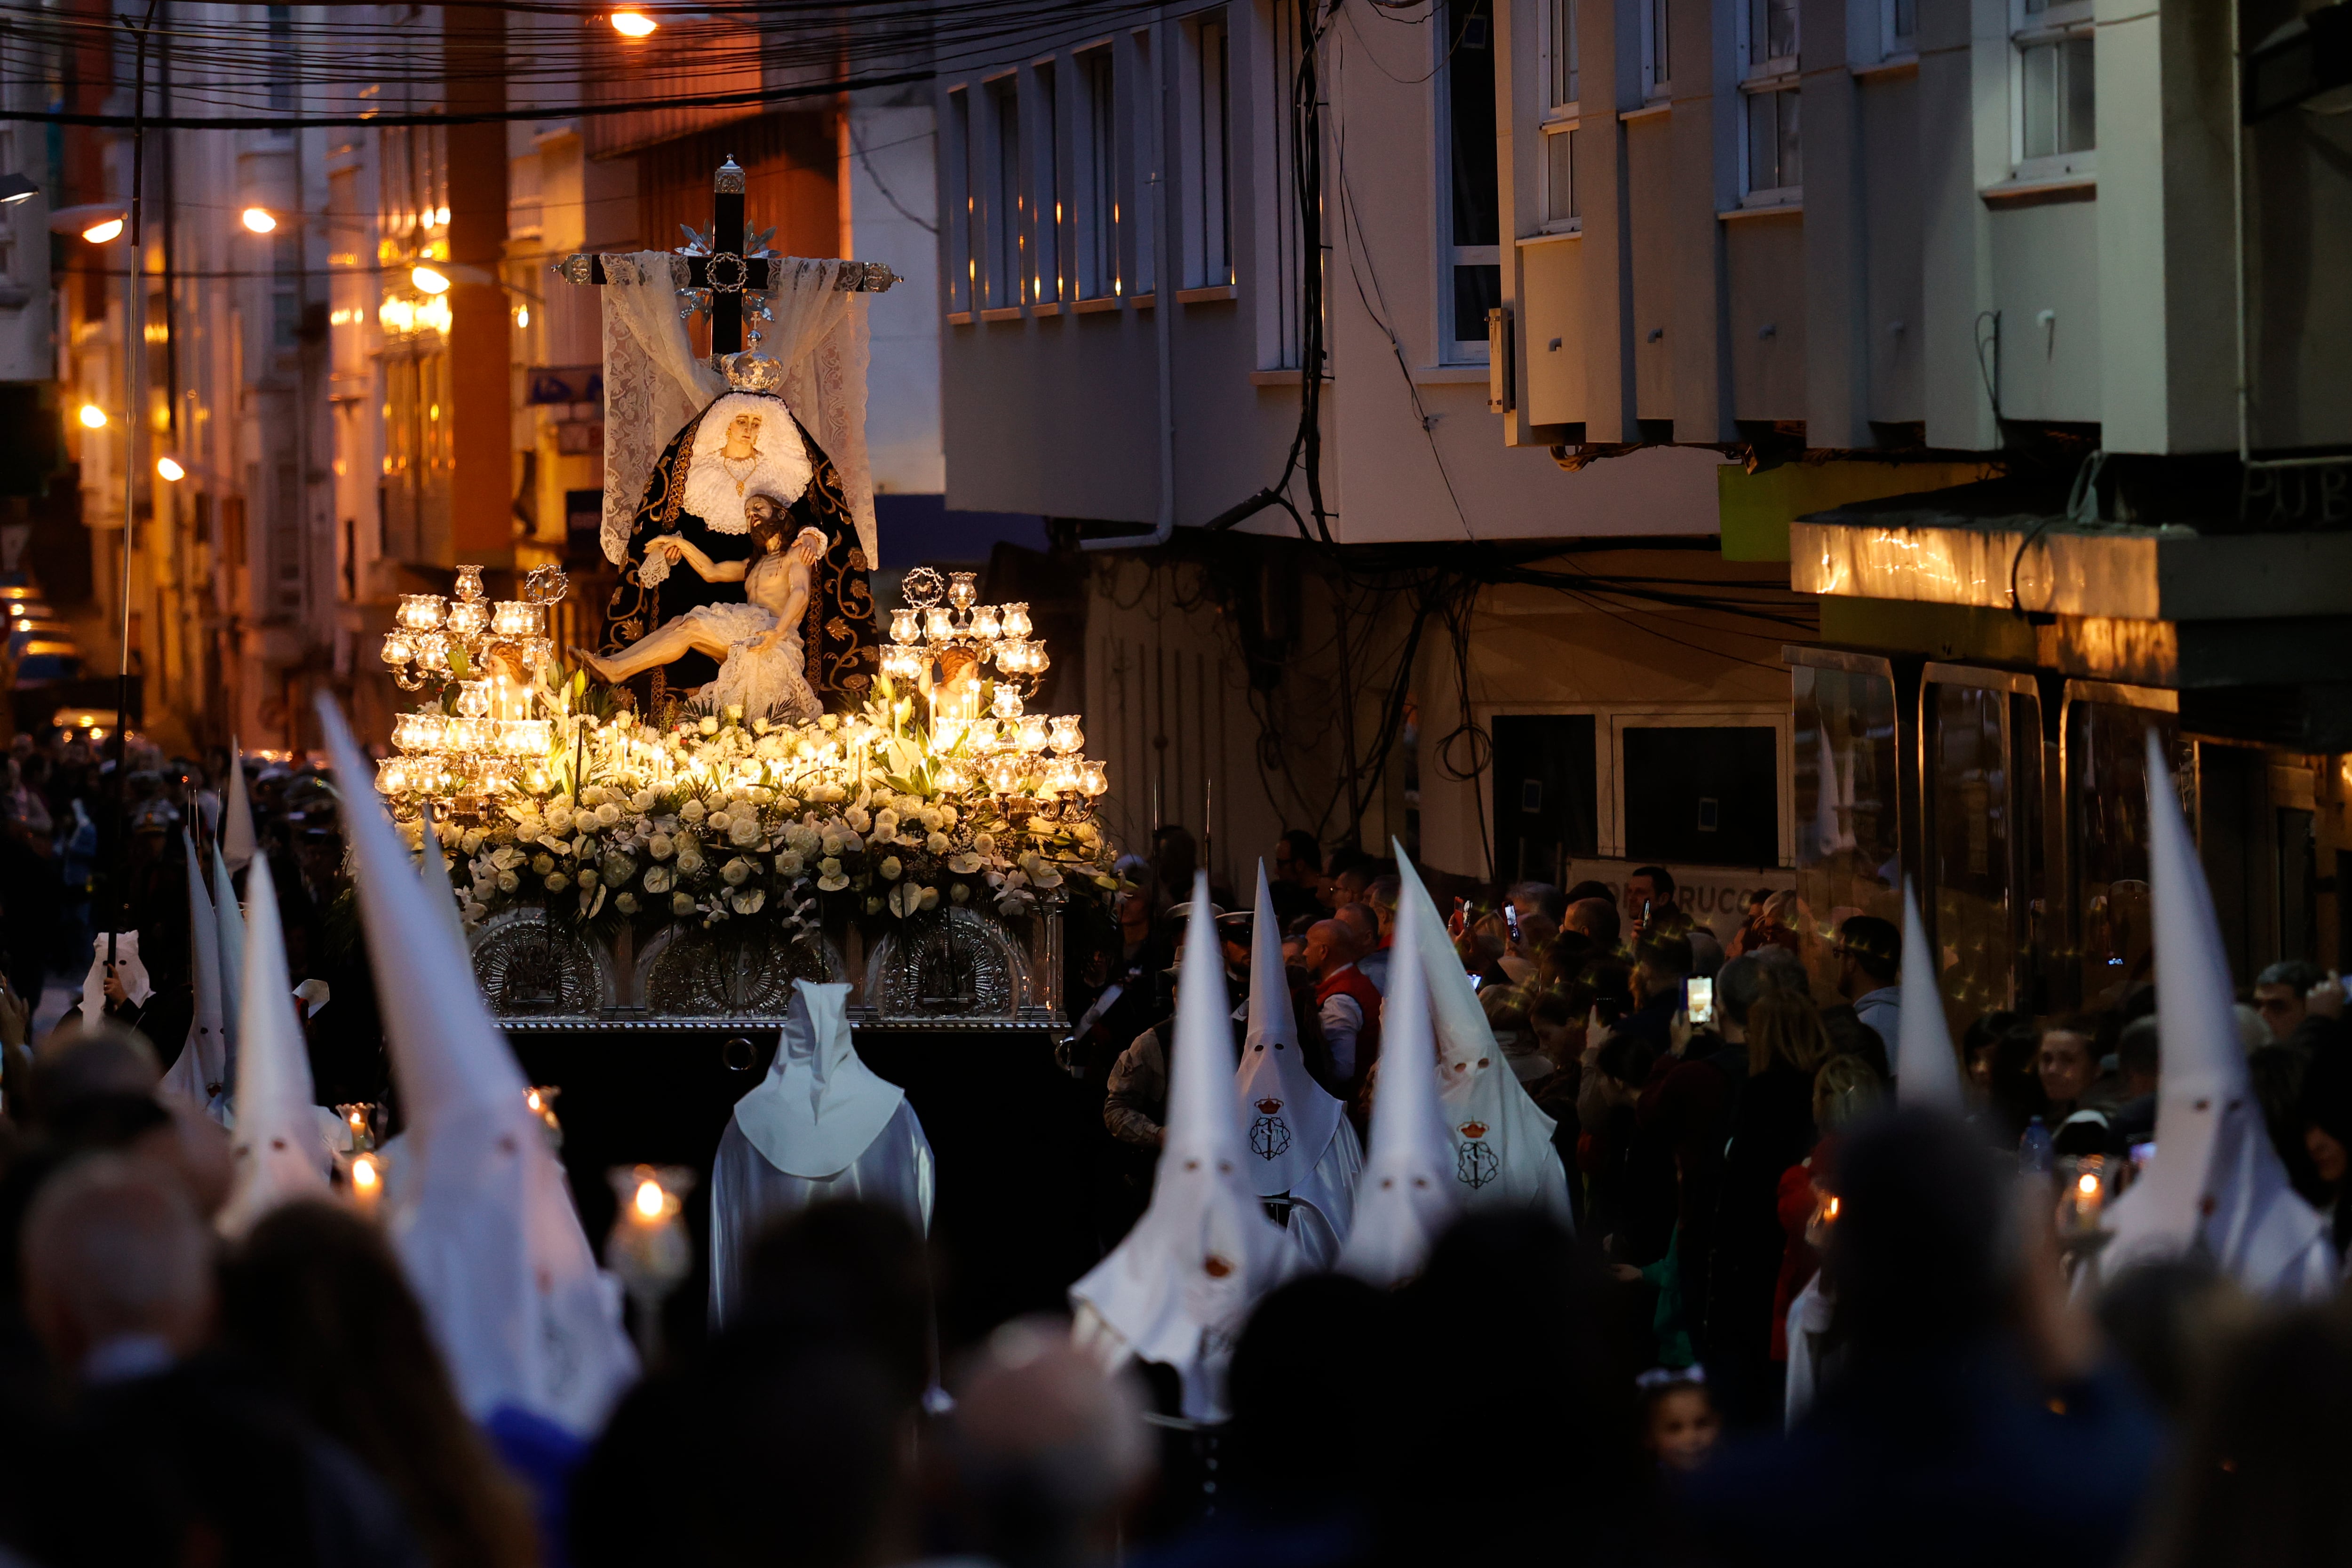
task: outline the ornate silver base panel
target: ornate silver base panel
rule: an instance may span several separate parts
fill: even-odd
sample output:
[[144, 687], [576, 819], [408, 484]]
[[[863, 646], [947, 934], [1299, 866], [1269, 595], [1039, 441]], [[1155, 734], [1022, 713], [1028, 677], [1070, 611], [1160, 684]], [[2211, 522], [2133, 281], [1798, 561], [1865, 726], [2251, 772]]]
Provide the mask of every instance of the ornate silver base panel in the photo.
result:
[[626, 928], [612, 942], [552, 925], [539, 909], [511, 910], [493, 918], [471, 939], [476, 978], [491, 1010], [502, 1022], [547, 1023], [781, 1020], [795, 979], [851, 982], [853, 1016], [862, 1024], [1055, 1026], [1066, 1023], [1061, 994], [1063, 909], [1059, 900], [1017, 921], [963, 907], [949, 907], [893, 927], [866, 950], [857, 929], [793, 935], [772, 928], [664, 927], [640, 945]]

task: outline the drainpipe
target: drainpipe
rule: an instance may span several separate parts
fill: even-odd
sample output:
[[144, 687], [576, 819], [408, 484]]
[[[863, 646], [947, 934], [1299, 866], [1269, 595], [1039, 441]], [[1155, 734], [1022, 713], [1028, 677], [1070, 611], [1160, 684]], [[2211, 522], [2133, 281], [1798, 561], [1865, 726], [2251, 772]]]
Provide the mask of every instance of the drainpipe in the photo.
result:
[[1160, 419], [1159, 460], [1160, 489], [1158, 521], [1148, 535], [1124, 535], [1078, 541], [1082, 550], [1150, 548], [1165, 545], [1172, 536], [1176, 509], [1174, 395], [1172, 372], [1172, 326], [1175, 309], [1175, 258], [1169, 209], [1167, 26], [1156, 22], [1152, 36], [1152, 60], [1157, 102], [1152, 200], [1156, 247], [1154, 300]]

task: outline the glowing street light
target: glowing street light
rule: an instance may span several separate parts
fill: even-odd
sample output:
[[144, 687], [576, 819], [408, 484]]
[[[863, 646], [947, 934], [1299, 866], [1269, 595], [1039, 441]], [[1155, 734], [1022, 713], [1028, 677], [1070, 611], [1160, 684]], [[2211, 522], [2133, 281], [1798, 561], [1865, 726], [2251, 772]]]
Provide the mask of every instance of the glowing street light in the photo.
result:
[[123, 233], [126, 226], [124, 219], [118, 217], [110, 217], [96, 223], [83, 230], [81, 237], [85, 241], [93, 244], [104, 244], [112, 241]]
[[447, 292], [451, 287], [451, 279], [441, 271], [427, 266], [418, 265], [412, 268], [410, 278], [415, 287], [425, 293], [436, 296]]
[[641, 39], [649, 36], [656, 30], [658, 24], [655, 19], [640, 12], [625, 10], [614, 13], [609, 19], [614, 30], [626, 37]]
[[94, 404], [85, 403], [78, 411], [79, 421], [86, 429], [96, 430], [103, 428], [109, 424], [109, 417], [105, 411]]
[[155, 467], [160, 477], [166, 481], [175, 483], [184, 479], [186, 471], [181, 463], [168, 454], [158, 458]]
[[247, 207], [242, 212], [240, 221], [246, 229], [257, 235], [265, 235], [272, 232], [278, 227], [278, 221], [275, 216], [267, 209], [257, 205]]

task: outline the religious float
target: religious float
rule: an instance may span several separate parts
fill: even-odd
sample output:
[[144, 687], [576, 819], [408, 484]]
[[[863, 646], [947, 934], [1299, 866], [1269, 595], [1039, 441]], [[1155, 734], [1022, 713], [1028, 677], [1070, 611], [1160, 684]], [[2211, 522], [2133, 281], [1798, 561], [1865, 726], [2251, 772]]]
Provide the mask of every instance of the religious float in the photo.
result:
[[[555, 272], [602, 293], [606, 443], [603, 546], [618, 572], [599, 649], [556, 648], [547, 610], [569, 587], [552, 567], [527, 574], [514, 600], [491, 601], [477, 568], [461, 568], [453, 594], [404, 598], [382, 657], [422, 705], [400, 716], [375, 782], [414, 847], [434, 832], [462, 903], [478, 985], [561, 1126], [574, 1195], [593, 1236], [611, 1216], [604, 1171], [645, 1163], [708, 1171], [731, 1105], [766, 1072], [796, 980], [846, 983], [860, 1058], [908, 1091], [939, 1160], [934, 1233], [949, 1263], [941, 1312], [974, 1325], [1045, 1306], [1091, 1261], [1083, 1139], [1067, 1115], [1062, 932], [1073, 902], [1115, 893], [1114, 848], [1095, 817], [1108, 782], [1074, 715], [1034, 711], [1050, 660], [1023, 604], [983, 604], [973, 574], [908, 573], [883, 637], [867, 577], [877, 545], [865, 437], [866, 299], [896, 279], [886, 265], [776, 257], [745, 226], [742, 172], [730, 159], [718, 173], [713, 227], [678, 251], [566, 258]], [[712, 354], [696, 355], [684, 322], [708, 317]]]

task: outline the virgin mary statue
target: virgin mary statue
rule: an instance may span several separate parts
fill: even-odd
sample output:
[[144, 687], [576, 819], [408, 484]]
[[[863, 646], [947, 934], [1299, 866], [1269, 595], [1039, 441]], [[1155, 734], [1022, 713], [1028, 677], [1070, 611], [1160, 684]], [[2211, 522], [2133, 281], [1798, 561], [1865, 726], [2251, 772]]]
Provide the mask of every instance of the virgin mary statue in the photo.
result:
[[656, 671], [656, 693], [702, 683], [696, 700], [704, 706], [740, 705], [746, 715], [798, 720], [863, 706], [877, 667], [877, 641], [867, 558], [839, 473], [776, 391], [783, 377], [774, 361], [742, 353], [727, 363], [731, 387], [676, 432], [655, 462], [632, 518], [618, 585], [607, 605], [607, 645], [586, 663], [614, 683]]

